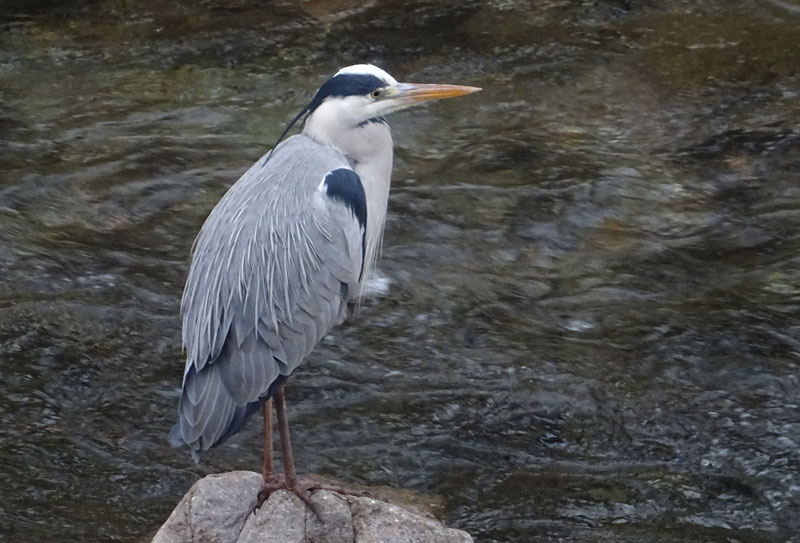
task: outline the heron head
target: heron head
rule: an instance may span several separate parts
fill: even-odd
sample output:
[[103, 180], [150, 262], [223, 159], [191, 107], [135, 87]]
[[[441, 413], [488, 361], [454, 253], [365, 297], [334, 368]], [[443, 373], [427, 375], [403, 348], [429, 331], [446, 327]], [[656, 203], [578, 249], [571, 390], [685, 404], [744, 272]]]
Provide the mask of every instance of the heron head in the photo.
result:
[[460, 85], [400, 83], [385, 71], [371, 64], [359, 64], [343, 68], [321, 86], [311, 101], [295, 118], [277, 141], [281, 141], [294, 123], [305, 116], [305, 132], [327, 143], [336, 145], [338, 139], [352, 129], [364, 126], [370, 121], [383, 121], [383, 116], [432, 100], [455, 97], [476, 92], [481, 88]]
[[309, 121], [315, 120], [314, 117], [323, 118], [326, 122], [341, 125], [340, 128], [357, 126], [362, 123], [431, 100], [454, 97], [472, 93], [482, 89], [457, 85], [402, 83], [383, 70], [371, 64], [360, 64], [343, 68], [321, 86], [309, 105]]

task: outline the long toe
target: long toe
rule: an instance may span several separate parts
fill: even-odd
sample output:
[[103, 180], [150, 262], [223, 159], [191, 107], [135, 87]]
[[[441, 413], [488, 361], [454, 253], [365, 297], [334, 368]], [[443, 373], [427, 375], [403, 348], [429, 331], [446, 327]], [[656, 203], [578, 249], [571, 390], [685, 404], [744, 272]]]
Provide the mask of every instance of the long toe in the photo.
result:
[[307, 486], [303, 485], [298, 482], [294, 487], [288, 490], [292, 491], [297, 497], [301, 499], [314, 514], [318, 520], [322, 521], [321, 513], [316, 504], [311, 499], [311, 489]]
[[284, 475], [273, 474], [264, 484], [258, 494], [256, 504], [253, 510], [254, 513], [268, 500], [271, 494], [277, 490], [283, 489], [294, 493], [315, 515], [318, 519], [322, 520], [320, 512], [316, 503], [312, 501], [311, 497], [314, 492], [318, 490], [325, 490], [337, 493], [346, 496], [355, 496], [359, 497], [370, 496], [368, 492], [362, 490], [349, 488], [339, 485], [324, 482], [305, 477], [298, 477], [294, 484], [290, 486], [287, 482]]
[[264, 484], [257, 495], [257, 500], [253, 512], [254, 513], [266, 502], [271, 494], [277, 490], [287, 488], [285, 477], [274, 474], [272, 474], [269, 478], [265, 480]]

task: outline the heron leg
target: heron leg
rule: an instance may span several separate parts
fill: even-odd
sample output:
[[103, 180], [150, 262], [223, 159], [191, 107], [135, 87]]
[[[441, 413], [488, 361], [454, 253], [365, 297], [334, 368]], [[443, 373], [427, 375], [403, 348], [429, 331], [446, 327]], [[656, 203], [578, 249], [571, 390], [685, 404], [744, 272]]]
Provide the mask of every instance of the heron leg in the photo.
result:
[[354, 490], [341, 486], [297, 476], [293, 456], [288, 421], [286, 414], [285, 388], [281, 387], [274, 396], [284, 470], [284, 475], [274, 475], [264, 480], [264, 486], [258, 494], [257, 503], [253, 511], [255, 513], [274, 491], [281, 489], [285, 489], [295, 494], [307, 505], [318, 518], [322, 519], [316, 504], [312, 502], [310, 492], [317, 490], [329, 490], [343, 495], [362, 496], [369, 496], [369, 493], [362, 490]]
[[262, 476], [265, 484], [272, 480], [273, 476], [273, 455], [272, 432], [272, 399], [268, 399], [264, 404], [263, 410], [264, 420], [264, 445], [262, 469]]
[[298, 481], [293, 456], [288, 421], [286, 414], [285, 387], [281, 387], [274, 396], [279, 433], [281, 442], [281, 449], [284, 471], [283, 477], [271, 477], [264, 480], [264, 486], [258, 495], [258, 500], [254, 511], [263, 504], [272, 492], [279, 489], [287, 489], [296, 495], [319, 517], [316, 506], [311, 500], [308, 485], [299, 485]]
[[286, 488], [290, 490], [296, 490], [297, 486], [297, 478], [292, 449], [288, 421], [286, 416], [285, 387], [281, 387], [275, 395], [277, 417], [281, 442], [281, 448]]

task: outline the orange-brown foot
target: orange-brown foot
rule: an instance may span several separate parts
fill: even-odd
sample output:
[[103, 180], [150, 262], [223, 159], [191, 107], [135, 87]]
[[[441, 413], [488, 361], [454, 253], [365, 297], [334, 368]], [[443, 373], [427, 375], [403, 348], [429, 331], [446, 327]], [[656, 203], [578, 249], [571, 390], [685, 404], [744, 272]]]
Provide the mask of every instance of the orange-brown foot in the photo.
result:
[[265, 482], [262, 488], [257, 495], [257, 501], [253, 511], [255, 513], [267, 500], [271, 494], [277, 490], [283, 489], [292, 492], [306, 504], [314, 513], [317, 518], [321, 518], [316, 505], [311, 500], [311, 492], [318, 490], [326, 490], [338, 493], [343, 495], [362, 496], [369, 496], [367, 492], [359, 490], [349, 489], [345, 487], [322, 482], [309, 478], [299, 476], [292, 486], [287, 483], [285, 476], [272, 474]]

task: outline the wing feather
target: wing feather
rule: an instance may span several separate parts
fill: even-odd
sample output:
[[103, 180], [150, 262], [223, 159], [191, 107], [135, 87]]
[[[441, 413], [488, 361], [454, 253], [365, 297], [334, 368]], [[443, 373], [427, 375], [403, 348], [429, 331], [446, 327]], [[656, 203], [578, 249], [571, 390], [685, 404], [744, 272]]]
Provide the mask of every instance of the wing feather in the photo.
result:
[[[363, 258], [363, 220], [358, 201], [360, 182], [343, 155], [331, 147], [319, 145], [304, 136], [294, 136], [280, 146], [265, 166], [260, 160], [234, 184], [211, 213], [198, 236], [181, 307], [184, 342], [187, 357], [178, 423], [171, 436], [189, 445], [195, 458], [204, 450], [226, 441], [266, 401], [346, 312], [347, 292], [357, 293]], [[298, 175], [295, 166], [298, 162], [304, 165]]]

